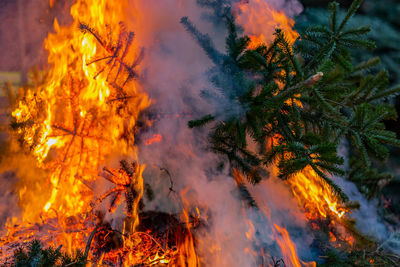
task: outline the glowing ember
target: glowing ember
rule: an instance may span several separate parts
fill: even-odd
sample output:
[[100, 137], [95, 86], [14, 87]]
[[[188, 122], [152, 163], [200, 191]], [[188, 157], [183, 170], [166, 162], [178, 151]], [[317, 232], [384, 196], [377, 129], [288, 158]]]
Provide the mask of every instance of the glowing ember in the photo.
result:
[[150, 145], [154, 143], [158, 143], [162, 141], [162, 135], [158, 134], [154, 134], [154, 135], [145, 141], [146, 146], [147, 145]]

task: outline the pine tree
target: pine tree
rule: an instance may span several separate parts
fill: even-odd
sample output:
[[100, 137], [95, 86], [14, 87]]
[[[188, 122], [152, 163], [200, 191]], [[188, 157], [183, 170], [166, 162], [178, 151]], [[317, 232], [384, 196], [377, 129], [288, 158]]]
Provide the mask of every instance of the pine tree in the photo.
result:
[[[200, 94], [209, 101], [219, 107], [216, 112], [189, 122], [189, 127], [200, 127], [208, 124], [212, 125], [209, 136], [210, 146], [216, 152], [227, 156], [233, 168], [240, 170], [247, 176], [250, 182], [257, 183], [262, 179], [262, 169], [275, 162], [280, 171], [279, 178], [286, 179], [307, 167], [311, 167], [320, 177], [326, 181], [344, 202], [348, 199], [340, 187], [330, 179], [329, 174], [345, 176], [346, 172], [342, 168], [344, 161], [337, 153], [338, 146], [343, 139], [348, 139], [355, 155], [359, 155], [361, 167], [366, 170], [371, 169], [371, 159], [385, 160], [389, 154], [387, 145], [399, 146], [400, 142], [394, 133], [385, 129], [383, 120], [395, 119], [397, 115], [393, 106], [385, 100], [400, 92], [400, 86], [388, 87], [388, 72], [384, 70], [374, 73], [372, 69], [380, 62], [377, 57], [354, 65], [351, 49], [374, 49], [375, 43], [364, 37], [371, 29], [367, 26], [354, 28], [349, 26], [349, 22], [361, 4], [363, 0], [354, 0], [343, 19], [337, 18], [338, 4], [334, 2], [330, 4], [330, 25], [318, 25], [308, 27], [292, 47], [287, 40], [284, 33], [278, 28], [275, 33], [275, 40], [270, 44], [263, 44], [253, 49], [249, 47], [250, 37], [238, 35], [239, 31], [231, 12], [226, 12], [224, 18], [228, 31], [225, 53], [218, 51], [209, 36], [200, 32], [187, 17], [182, 18], [181, 23], [199, 44], [214, 64], [210, 78], [217, 91], [205, 90]], [[249, 150], [248, 138], [259, 147], [257, 151]], [[349, 172], [353, 173], [360, 166], [352, 164]], [[269, 150], [264, 149], [268, 142], [270, 146]]]
[[[399, 31], [400, 27], [398, 16], [400, 9], [400, 2], [396, 0], [387, 0], [383, 1], [365, 0], [359, 13], [354, 15], [349, 24], [354, 26], [359, 25], [371, 25], [371, 31], [365, 35], [376, 43], [378, 49], [368, 51], [355, 49], [351, 51], [356, 60], [364, 60], [369, 57], [380, 56], [382, 61], [382, 65], [389, 70], [393, 82], [400, 82], [400, 48], [398, 44], [400, 41]], [[329, 12], [323, 5], [320, 9], [314, 7], [317, 3], [310, 5], [306, 4], [307, 8], [300, 16], [296, 18], [296, 29], [303, 31], [311, 24], [328, 24]], [[342, 8], [338, 10], [338, 16], [345, 16], [345, 10]]]
[[58, 266], [62, 267], [67, 266], [80, 267], [86, 266], [87, 262], [87, 253], [82, 253], [79, 249], [72, 255], [67, 254], [61, 252], [61, 246], [56, 249], [52, 247], [44, 248], [39, 240], [34, 240], [29, 243], [25, 249], [21, 247], [17, 249], [14, 255], [14, 266], [19, 267], [49, 267]]

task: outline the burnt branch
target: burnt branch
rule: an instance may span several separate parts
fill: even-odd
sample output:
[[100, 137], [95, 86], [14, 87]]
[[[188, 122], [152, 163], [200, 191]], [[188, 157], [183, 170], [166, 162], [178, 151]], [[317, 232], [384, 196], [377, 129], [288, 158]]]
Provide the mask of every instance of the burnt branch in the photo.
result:
[[[117, 43], [114, 45], [112, 42], [111, 34], [108, 35], [108, 42], [104, 38], [92, 28], [86, 24], [80, 23], [79, 27], [83, 33], [87, 33], [93, 36], [104, 50], [106, 51], [106, 55], [100, 57], [90, 61], [85, 65], [90, 65], [102, 61], [107, 60], [106, 65], [108, 69], [106, 76], [107, 83], [117, 84], [119, 79], [122, 88], [130, 81], [138, 76], [137, 72], [135, 69], [142, 60], [144, 55], [144, 51], [142, 48], [139, 54], [130, 64], [126, 58], [129, 52], [132, 47], [135, 36], [133, 32], [127, 32], [125, 26], [120, 22], [120, 30]], [[102, 73], [105, 71], [106, 67], [104, 67], [95, 75], [95, 79]], [[124, 78], [120, 78], [124, 70], [126, 74]]]

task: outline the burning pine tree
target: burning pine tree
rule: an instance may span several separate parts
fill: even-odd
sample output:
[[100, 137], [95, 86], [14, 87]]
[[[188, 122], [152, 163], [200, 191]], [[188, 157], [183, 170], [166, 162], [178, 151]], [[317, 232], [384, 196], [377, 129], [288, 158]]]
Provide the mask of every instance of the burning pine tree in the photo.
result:
[[[374, 59], [354, 65], [349, 48], [373, 48], [374, 44], [362, 36], [369, 31], [369, 27], [351, 28], [347, 24], [363, 1], [355, 0], [344, 18], [338, 20], [336, 3], [331, 4], [330, 26], [312, 26], [299, 35], [291, 29], [293, 23], [281, 12], [276, 12], [262, 0], [254, 0], [252, 7], [245, 1], [216, 0], [212, 1], [197, 0], [198, 4], [211, 10], [213, 22], [227, 27], [225, 54], [218, 50], [209, 36], [200, 32], [187, 16], [180, 22], [205, 52], [213, 64], [210, 80], [218, 91], [205, 89], [202, 94], [215, 108], [216, 112], [188, 122], [190, 128], [212, 125], [208, 130], [211, 150], [229, 159], [230, 169], [245, 207], [259, 215], [258, 221], [245, 218], [250, 228], [246, 235], [253, 245], [252, 252], [258, 266], [315, 266], [315, 262], [306, 263], [299, 259], [295, 245], [285, 227], [274, 223], [268, 211], [253, 198], [250, 186], [268, 178], [270, 173], [284, 180], [303, 209], [311, 230], [321, 244], [318, 249], [326, 259], [326, 266], [364, 266], [372, 264], [395, 266], [399, 259], [396, 255], [385, 254], [377, 242], [359, 233], [349, 215], [359, 205], [351, 201], [332, 175], [343, 176], [363, 168], [366, 174], [375, 175], [370, 158], [385, 159], [388, 155], [387, 144], [400, 145], [393, 132], [385, 130], [382, 120], [396, 118], [394, 108], [385, 100], [400, 91], [400, 87], [388, 88], [388, 72], [368, 73], [380, 60]], [[7, 235], [0, 244], [8, 249], [32, 240], [27, 247], [16, 250], [13, 261], [18, 266], [84, 266], [91, 262], [98, 265], [143, 266], [197, 266], [206, 261], [196, 252], [195, 232], [198, 228], [207, 230], [208, 222], [200, 219], [200, 210], [177, 195], [172, 177], [167, 169], [161, 168], [170, 178], [169, 192], [176, 196], [182, 208], [181, 216], [143, 209], [143, 191], [151, 198], [152, 189], [143, 179], [144, 164], [140, 165], [135, 139], [143, 128], [152, 126], [147, 117], [145, 123], [139, 123], [151, 103], [140, 81], [138, 67], [145, 55], [135, 42], [135, 36], [122, 21], [129, 21], [125, 11], [129, 5], [124, 1], [77, 0], [70, 9], [75, 23], [66, 27], [54, 23], [55, 33], [49, 35], [45, 42], [51, 67], [41, 80], [21, 93], [12, 113], [12, 148], [32, 156], [41, 172], [39, 176], [20, 176], [19, 191], [20, 204], [23, 210], [21, 222], [9, 221]], [[255, 12], [254, 5], [283, 21], [272, 35], [240, 35], [242, 30], [235, 19], [242, 20], [241, 14]], [[362, 160], [343, 170], [344, 159], [338, 153], [338, 146], [345, 140], [350, 142], [353, 154]], [[269, 228], [282, 257], [277, 260], [271, 252], [277, 249], [262, 242], [257, 227]], [[122, 204], [126, 208], [121, 231], [105, 218]], [[119, 168], [102, 167], [116, 154], [132, 161], [120, 161]], [[96, 196], [96, 185], [106, 182], [112, 187]], [[162, 140], [161, 134], [147, 144]], [[41, 242], [50, 247], [43, 250]], [[190, 190], [183, 189], [182, 196]], [[250, 30], [244, 25], [245, 33]]]
[[[22, 149], [26, 148], [36, 160], [38, 168], [43, 169], [49, 183], [43, 188], [43, 177], [21, 177], [24, 181], [20, 190], [20, 202], [23, 209], [22, 222], [18, 225], [11, 224], [6, 238], [1, 242], [10, 246], [21, 238], [26, 242], [34, 237], [38, 239], [30, 243], [28, 253], [18, 249], [15, 256], [17, 266], [23, 266], [36, 262], [40, 265], [86, 265], [92, 240], [96, 246], [91, 260], [105, 264], [139, 264], [150, 265], [180, 262], [178, 255], [186, 255], [185, 249], [193, 245], [190, 236], [171, 215], [171, 229], [165, 229], [165, 240], [173, 238], [178, 233], [182, 236], [174, 243], [155, 239], [150, 232], [151, 224], [141, 232], [135, 230], [139, 227], [139, 205], [143, 191], [143, 167], [135, 162], [131, 167], [126, 161], [121, 161], [121, 169], [104, 168], [104, 173], [99, 174], [99, 167], [104, 164], [109, 156], [116, 153], [135, 159], [134, 135], [139, 113], [151, 104], [146, 94], [137, 90], [135, 81], [138, 75], [136, 68], [143, 57], [143, 51], [134, 45], [134, 33], [128, 31], [122, 21], [126, 2], [113, 3], [102, 1], [79, 1], [70, 8], [74, 23], [66, 27], [60, 27], [56, 19], [54, 23], [55, 33], [48, 36], [44, 44], [49, 53], [48, 60], [51, 67], [41, 82], [23, 92], [12, 113], [11, 127]], [[111, 197], [110, 213], [118, 203], [123, 194], [127, 212], [122, 233], [112, 228], [103, 220], [104, 214], [94, 212], [105, 198]], [[94, 195], [95, 182], [103, 178], [116, 186], [96, 199]], [[71, 259], [60, 252], [61, 246], [65, 246], [68, 253], [76, 255]], [[60, 248], [42, 250], [40, 242]], [[85, 254], [73, 251], [86, 246]], [[40, 222], [44, 229], [34, 229]]]
[[[368, 26], [352, 28], [347, 24], [361, 4], [363, 0], [354, 0], [344, 18], [337, 17], [338, 4], [334, 2], [330, 4], [331, 14], [329, 25], [310, 26], [293, 46], [293, 33], [286, 34], [281, 28], [276, 30], [271, 44], [262, 43], [259, 36], [240, 36], [234, 14], [227, 8], [221, 13], [218, 5], [206, 1], [200, 1], [204, 6], [214, 9], [216, 15], [227, 24], [226, 53], [218, 52], [209, 36], [200, 32], [187, 17], [182, 18], [181, 22], [214, 64], [210, 79], [219, 92], [204, 90], [201, 96], [216, 104], [216, 112], [188, 122], [190, 128], [213, 124], [209, 134], [210, 149], [227, 157], [232, 167], [232, 173], [245, 201], [252, 207], [259, 208], [245, 186], [242, 175], [252, 184], [258, 184], [269, 170], [287, 183], [300, 204], [305, 208], [307, 218], [314, 228], [326, 227], [334, 242], [342, 242], [350, 249], [373, 246], [373, 242], [358, 232], [354, 227], [354, 223], [348, 216], [352, 209], [358, 208], [358, 203], [351, 202], [343, 189], [332, 179], [330, 175], [343, 176], [362, 170], [366, 181], [373, 179], [377, 171], [372, 169], [371, 158], [383, 160], [389, 156], [387, 145], [399, 146], [400, 142], [394, 132], [386, 130], [382, 120], [395, 119], [397, 115], [394, 106], [385, 100], [400, 92], [400, 86], [388, 88], [389, 75], [385, 69], [373, 75], [368, 73], [380, 62], [377, 57], [354, 65], [350, 52], [352, 48], [374, 49], [374, 43], [363, 36], [371, 30]], [[348, 141], [352, 148], [353, 157], [359, 157], [358, 164], [351, 164], [349, 170], [343, 169], [344, 159], [338, 153], [338, 146], [344, 141]], [[400, 259], [396, 256], [387, 261], [380, 260], [390, 265]], [[369, 261], [365, 260], [353, 263], [362, 265]], [[272, 170], [267, 168], [273, 164]]]

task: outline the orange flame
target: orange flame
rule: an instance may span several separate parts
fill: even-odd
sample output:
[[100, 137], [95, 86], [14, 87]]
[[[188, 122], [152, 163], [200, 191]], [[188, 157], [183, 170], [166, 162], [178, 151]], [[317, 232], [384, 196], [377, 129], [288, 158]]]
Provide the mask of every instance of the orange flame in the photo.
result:
[[[273, 41], [275, 29], [279, 28], [284, 32], [288, 42], [291, 46], [300, 35], [293, 29], [294, 21], [286, 16], [283, 11], [274, 10], [265, 0], [253, 0], [251, 1], [242, 1], [236, 4], [235, 8], [237, 15], [237, 21], [244, 29], [244, 33], [250, 37], [250, 43], [249, 48], [253, 49], [262, 44], [269, 44]], [[340, 201], [329, 186], [308, 166], [306, 169], [290, 178], [287, 182], [290, 186], [293, 194], [296, 198], [301, 206], [305, 208], [306, 212], [306, 216], [308, 220], [323, 218], [330, 216], [336, 220], [340, 220], [348, 211], [345, 207], [341, 206]], [[301, 107], [302, 104], [300, 100], [294, 98], [294, 102], [290, 101], [289, 104], [294, 104]], [[274, 137], [272, 141], [273, 143], [277, 141], [278, 137]], [[277, 169], [275, 166], [273, 172], [277, 173]], [[281, 88], [282, 84], [277, 81]], [[237, 174], [234, 178], [237, 179]]]
[[[19, 131], [26, 143], [30, 146], [39, 166], [49, 171], [50, 195], [45, 187], [35, 194], [49, 196], [45, 203], [39, 201], [25, 205], [23, 216], [25, 221], [36, 221], [41, 210], [48, 215], [53, 211], [69, 216], [80, 214], [88, 209], [92, 193], [87, 183], [96, 179], [98, 167], [116, 148], [123, 154], [132, 153], [133, 133], [127, 138], [127, 132], [132, 131], [139, 113], [150, 104], [145, 94], [137, 92], [134, 82], [124, 88], [129, 98], [124, 108], [115, 100], [119, 95], [120, 88], [110, 83], [111, 78], [117, 84], [120, 77], [115, 73], [104, 71], [107, 66], [101, 61], [90, 64], [93, 59], [107, 56], [106, 49], [100, 46], [98, 40], [89, 34], [83, 34], [79, 29], [79, 21], [83, 21], [95, 29], [99, 35], [107, 37], [116, 41], [123, 26], [119, 22], [124, 19], [125, 0], [114, 3], [98, 0], [78, 0], [71, 8], [71, 14], [75, 21], [71, 26], [61, 27], [55, 19], [54, 25], [55, 33], [49, 35], [45, 41], [45, 46], [48, 51], [48, 61], [51, 66], [46, 82], [41, 86], [28, 91], [12, 114], [18, 124], [29, 122], [29, 126]], [[128, 50], [125, 59], [133, 59], [138, 53], [137, 48]], [[49, 157], [51, 151], [55, 152]]]
[[300, 203], [307, 211], [306, 215], [308, 219], [326, 218], [328, 215], [332, 215], [335, 219], [341, 219], [348, 210], [340, 206], [339, 201], [328, 185], [319, 177], [311, 167], [307, 167], [306, 169], [290, 178], [287, 182], [291, 187], [293, 193]]
[[[327, 218], [329, 214], [339, 221], [348, 211], [345, 207], [341, 206], [340, 201], [327, 183], [308, 165], [305, 169], [289, 178], [286, 183], [290, 185], [293, 194], [301, 206], [305, 208], [306, 212], [306, 216], [308, 220]], [[274, 136], [271, 141], [274, 145], [278, 145], [279, 136]], [[279, 173], [278, 169], [275, 165], [272, 172], [276, 175]]]
[[276, 10], [272, 7], [264, 0], [252, 0], [248, 2], [241, 2], [236, 5], [237, 13], [237, 21], [244, 29], [244, 33], [250, 37], [251, 42], [248, 48], [255, 48], [260, 45], [265, 43], [268, 44], [273, 41], [274, 33], [276, 28], [280, 28], [284, 32], [289, 43], [293, 44], [300, 35], [293, 29], [294, 25], [294, 20], [287, 17], [283, 11]]
[[290, 238], [288, 233], [286, 229], [278, 226], [279, 225], [274, 224], [274, 229], [275, 227], [274, 234], [276, 239], [282, 251], [283, 255], [283, 259], [285, 263], [286, 266], [295, 267], [316, 267], [316, 263], [315, 262], [311, 262], [307, 263], [302, 261], [298, 258], [296, 246], [292, 240]]
[[[127, 1], [76, 0], [70, 9], [74, 22], [69, 26], [60, 26], [55, 19], [54, 24], [55, 33], [50, 33], [44, 42], [48, 53], [49, 68], [45, 82], [27, 91], [12, 113], [16, 123], [21, 125], [16, 134], [23, 138], [25, 144], [30, 148], [38, 166], [48, 176], [37, 180], [35, 172], [23, 176], [19, 194], [22, 208], [22, 225], [17, 229], [10, 224], [16, 220], [10, 220], [8, 236], [12, 239], [13, 232], [24, 232], [30, 229], [32, 223], [56, 219], [59, 228], [57, 233], [52, 233], [53, 239], [48, 240], [50, 234], [40, 238], [50, 245], [63, 245], [70, 252], [77, 248], [84, 247], [84, 239], [90, 234], [91, 226], [82, 225], [92, 208], [93, 194], [92, 184], [98, 177], [99, 166], [105, 163], [108, 157], [114, 153], [136, 157], [134, 145], [134, 128], [140, 112], [149, 106], [150, 102], [146, 94], [139, 92], [134, 82], [127, 78], [130, 74], [120, 72], [117, 61], [97, 60], [109, 56], [115, 41], [124, 42], [126, 28], [120, 22], [126, 18]], [[139, 55], [139, 49], [133, 45], [127, 46], [123, 56], [125, 62], [134, 62]], [[97, 35], [104, 37], [107, 44], [103, 43], [93, 35], [85, 34], [79, 29], [80, 20], [96, 30]], [[130, 226], [134, 229], [138, 222], [136, 213]], [[71, 222], [77, 225], [71, 230]], [[139, 201], [135, 201], [135, 211]], [[25, 236], [29, 239], [34, 234]], [[49, 1], [52, 6], [54, 1]]]
[[[70, 253], [74, 247], [82, 247], [84, 238], [80, 232], [67, 233], [68, 224], [67, 219], [75, 218], [79, 219], [90, 210], [93, 193], [89, 184], [97, 179], [98, 169], [113, 152], [125, 154], [134, 154], [134, 142], [133, 129], [140, 112], [150, 104], [146, 95], [138, 91], [135, 82], [126, 87], [128, 98], [124, 100], [130, 103], [122, 106], [117, 103], [120, 87], [110, 84], [110, 74], [116, 82], [121, 78], [114, 72], [104, 72], [104, 61], [93, 62], [95, 58], [107, 57], [107, 52], [93, 36], [79, 32], [79, 21], [87, 23], [101, 36], [108, 36], [111, 44], [118, 39], [118, 33], [125, 27], [119, 23], [125, 17], [126, 1], [77, 0], [70, 10], [75, 23], [66, 27], [61, 27], [56, 20], [54, 24], [55, 33], [49, 35], [45, 42], [45, 46], [49, 53], [48, 61], [51, 66], [46, 83], [27, 92], [12, 114], [17, 123], [26, 125], [17, 131], [31, 149], [39, 167], [48, 173], [48, 187], [38, 184], [34, 187], [29, 187], [29, 181], [21, 188], [19, 194], [22, 200], [24, 222], [38, 222], [40, 218], [58, 218], [63, 230], [61, 236]], [[280, 27], [285, 33], [291, 45], [299, 36], [293, 29], [294, 21], [286, 17], [283, 12], [274, 10], [263, 0], [252, 0], [249, 4], [242, 3], [237, 5], [238, 15], [237, 20], [251, 38], [251, 49], [263, 42], [268, 43], [272, 41], [274, 29]], [[340, 219], [346, 212], [330, 189], [316, 174], [312, 169], [307, 169], [288, 180], [293, 193], [301, 205], [306, 207], [308, 219], [326, 217], [331, 214]], [[147, 266], [162, 264], [189, 266], [199, 266], [199, 259], [195, 252], [195, 246], [188, 209], [189, 205], [183, 198], [185, 208], [183, 213], [188, 232], [178, 249], [166, 251], [158, 244], [158, 249], [146, 262]], [[138, 222], [136, 213], [130, 225], [124, 225], [123, 236], [123, 251], [129, 251], [124, 265], [135, 265], [143, 255], [135, 249], [139, 243], [143, 245], [158, 243], [144, 233], [133, 233]], [[315, 263], [304, 263], [298, 258], [296, 247], [285, 228], [274, 225], [274, 234], [283, 254], [285, 262], [289, 266], [315, 266]], [[134, 60], [139, 54], [138, 48], [134, 46], [126, 54], [126, 59]], [[149, 145], [162, 141], [162, 135], [155, 135], [144, 142]], [[254, 225], [250, 224], [249, 231], [245, 233], [248, 239], [253, 239], [255, 234]], [[171, 262], [171, 255], [178, 255], [178, 262]], [[33, 194], [39, 197], [36, 202], [28, 198]], [[11, 236], [16, 229], [11, 227], [9, 232]], [[140, 176], [141, 192], [143, 191], [143, 183]], [[136, 212], [139, 198], [134, 203]], [[54, 0], [49, 0], [50, 5], [54, 5]]]

